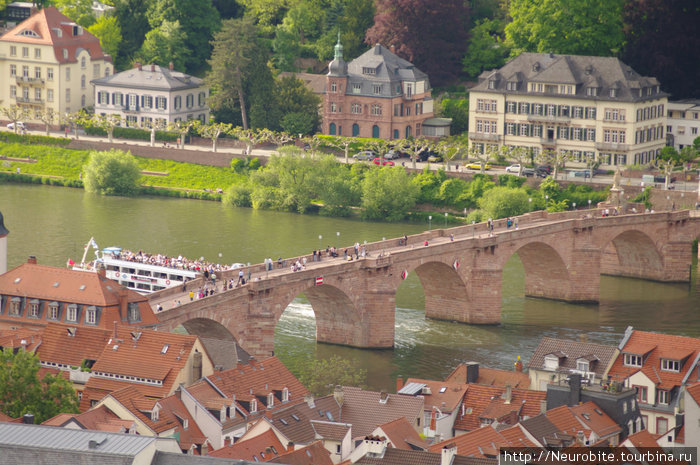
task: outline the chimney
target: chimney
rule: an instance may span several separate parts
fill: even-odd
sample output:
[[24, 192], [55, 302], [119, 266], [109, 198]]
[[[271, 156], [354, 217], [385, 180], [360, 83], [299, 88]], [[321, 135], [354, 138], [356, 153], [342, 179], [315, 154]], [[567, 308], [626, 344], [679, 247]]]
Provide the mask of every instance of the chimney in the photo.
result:
[[380, 393], [380, 397], [379, 402], [383, 404], [386, 404], [388, 400], [388, 393], [384, 391], [381, 391]]
[[336, 385], [334, 389], [333, 396], [335, 400], [339, 407], [342, 407], [344, 403], [344, 391], [341, 385]]
[[119, 306], [119, 313], [122, 320], [126, 320], [128, 316], [128, 291], [126, 287], [120, 286], [117, 291]]
[[155, 66], [156, 65], [152, 64], [150, 66], [151, 69], [150, 70], [151, 72], [155, 72]]
[[304, 396], [304, 399], [310, 409], [316, 408], [315, 407], [314, 397], [312, 394], [308, 394]]
[[446, 445], [442, 448], [441, 453], [441, 460], [440, 465], [451, 465], [455, 456], [457, 452], [457, 445], [453, 442]]
[[24, 414], [22, 418], [22, 423], [27, 424], [34, 424], [34, 415], [30, 413], [26, 413], [28, 414]]
[[506, 384], [505, 389], [506, 387], [505, 396], [505, 404], [510, 404], [512, 400], [512, 387], [510, 384]]
[[545, 400], [541, 400], [540, 403], [540, 413], [543, 414], [547, 412], [547, 401]]
[[581, 395], [581, 378], [580, 374], [573, 374], [573, 373], [569, 375], [569, 386], [570, 390], [569, 399], [569, 406], [574, 406], [579, 404]]
[[31, 255], [31, 256], [28, 257], [27, 263], [32, 264], [37, 264], [37, 261], [36, 256]]
[[395, 53], [395, 46], [393, 43], [390, 47], [390, 51], [393, 53]]
[[201, 449], [201, 455], [204, 456], [208, 455], [209, 447], [209, 443], [210, 442], [206, 441], [202, 444]]
[[403, 388], [404, 384], [404, 382], [402, 376], [398, 376], [396, 380], [396, 389], [397, 393]]
[[468, 362], [464, 365], [466, 365], [466, 384], [476, 384], [479, 377], [479, 362]]
[[136, 63], [135, 61], [135, 64], [139, 71], [143, 70], [142, 69], [142, 65], [141, 62], [137, 61]]
[[224, 447], [227, 447], [231, 445], [231, 438], [229, 437], [225, 437], [224, 440]]
[[514, 365], [514, 368], [516, 372], [522, 372], [523, 370], [523, 364], [521, 360], [521, 358], [518, 354], [517, 359]]
[[118, 337], [118, 323], [115, 319], [113, 322], [113, 336], [116, 340]]
[[172, 71], [174, 70], [174, 66], [173, 62], [169, 62], [169, 70]]
[[290, 441], [289, 441], [287, 445], [287, 452], [292, 452], [294, 449], [294, 442]]

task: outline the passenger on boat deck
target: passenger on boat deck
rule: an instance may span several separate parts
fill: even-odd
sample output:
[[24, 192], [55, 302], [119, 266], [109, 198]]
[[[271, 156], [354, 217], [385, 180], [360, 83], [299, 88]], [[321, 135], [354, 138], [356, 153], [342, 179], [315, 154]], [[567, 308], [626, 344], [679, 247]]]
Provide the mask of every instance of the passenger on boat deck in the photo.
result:
[[207, 269], [210, 273], [213, 271], [223, 271], [231, 268], [227, 265], [215, 264], [205, 261], [187, 259], [181, 255], [177, 257], [171, 257], [161, 254], [147, 254], [140, 250], [136, 253], [126, 249], [122, 249], [119, 259], [128, 261], [173, 268], [182, 270], [197, 271], [201, 271]]

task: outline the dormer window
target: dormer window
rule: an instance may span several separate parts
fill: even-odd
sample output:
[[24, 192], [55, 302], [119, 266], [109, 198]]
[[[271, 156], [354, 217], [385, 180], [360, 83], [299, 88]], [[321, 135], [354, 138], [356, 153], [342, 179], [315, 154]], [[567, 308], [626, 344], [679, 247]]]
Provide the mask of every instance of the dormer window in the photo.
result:
[[623, 357], [623, 364], [624, 366], [635, 367], [642, 367], [642, 356], [637, 354], [633, 354], [625, 353]]
[[512, 91], [516, 91], [518, 87], [518, 83], [515, 81], [508, 81], [507, 84], [507, 90]]
[[257, 402], [257, 398], [256, 400], [255, 398], [251, 400], [250, 407], [250, 413], [254, 413], [257, 412], [258, 407]]
[[267, 397], [267, 408], [270, 408], [274, 406], [274, 395], [273, 393], [269, 393]]
[[363, 67], [362, 69], [362, 73], [365, 75], [376, 75], [376, 68], [367, 67]]
[[29, 317], [38, 318], [39, 316], [39, 302], [37, 299], [33, 299], [30, 301], [29, 316]]
[[69, 304], [67, 308], [67, 313], [66, 317], [67, 321], [73, 322], [77, 322], [78, 314], [78, 309], [76, 304]]
[[609, 96], [612, 98], [616, 97], [617, 93], [617, 89], [611, 88], [609, 92]]
[[488, 88], [491, 89], [495, 89], [496, 87], [496, 81], [492, 79], [493, 80], [489, 80], [488, 84]]
[[40, 38], [40, 36], [35, 32], [31, 30], [27, 29], [26, 29], [22, 31], [17, 35], [28, 37], [36, 38]]
[[544, 368], [547, 370], [555, 370], [560, 367], [559, 366], [559, 357], [550, 354], [545, 356], [545, 361]]
[[661, 359], [661, 371], [679, 372], [680, 370], [680, 361], [676, 360], [666, 359]]
[[287, 387], [284, 387], [282, 391], [282, 402], [287, 402], [289, 399], [289, 391]]
[[588, 87], [586, 90], [587, 97], [588, 96], [597, 96], [598, 94], [598, 89], [595, 87]]
[[51, 320], [58, 320], [58, 313], [59, 309], [58, 304], [57, 302], [53, 302], [49, 304], [49, 308], [48, 317]]
[[14, 315], [16, 316], [20, 314], [21, 304], [21, 299], [18, 297], [13, 297], [11, 300], [10, 305], [10, 309], [9, 313], [10, 315]]
[[353, 86], [353, 90], [352, 88], [353, 93], [357, 94], [361, 93], [362, 85], [359, 83], [354, 83]]
[[586, 360], [577, 360], [577, 370], [583, 372], [589, 372], [590, 362]]
[[156, 406], [155, 405], [151, 416], [152, 421], [156, 422], [159, 421], [159, 407], [157, 403]]

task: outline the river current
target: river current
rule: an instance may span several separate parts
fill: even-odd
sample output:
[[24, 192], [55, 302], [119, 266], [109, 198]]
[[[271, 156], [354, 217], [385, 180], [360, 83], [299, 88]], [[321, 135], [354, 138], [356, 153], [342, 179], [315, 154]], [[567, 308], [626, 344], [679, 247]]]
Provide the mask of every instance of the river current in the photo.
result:
[[[275, 353], [293, 372], [313, 358], [326, 358], [336, 354], [353, 360], [368, 372], [367, 386], [374, 389], [393, 389], [395, 376], [441, 379], [462, 361], [476, 361], [486, 366], [511, 369], [519, 354], [526, 366], [541, 337], [549, 336], [617, 345], [626, 327], [700, 337], [700, 283], [695, 260], [690, 284], [666, 284], [605, 276], [601, 278], [601, 300], [599, 305], [577, 305], [524, 297], [524, 270], [516, 254], [504, 269], [502, 288], [502, 324], [495, 326], [473, 326], [425, 319], [423, 289], [414, 273], [399, 287], [396, 299], [395, 347], [391, 350], [366, 350], [316, 343], [314, 312], [302, 294], [288, 307], [278, 325], [275, 334]], [[76, 189], [40, 186], [4, 184], [0, 186], [0, 208], [10, 233], [8, 237], [8, 269], [19, 265], [33, 254], [41, 264], [64, 266], [69, 258], [78, 261], [88, 240], [93, 236], [100, 247], [117, 246], [136, 250], [197, 258], [223, 263], [259, 263], [265, 258], [295, 256], [328, 245], [344, 247], [354, 243], [411, 234], [428, 229], [428, 224], [392, 224], [287, 213], [228, 208], [219, 203], [185, 199], [100, 197]], [[432, 222], [432, 228], [444, 226], [439, 219]]]

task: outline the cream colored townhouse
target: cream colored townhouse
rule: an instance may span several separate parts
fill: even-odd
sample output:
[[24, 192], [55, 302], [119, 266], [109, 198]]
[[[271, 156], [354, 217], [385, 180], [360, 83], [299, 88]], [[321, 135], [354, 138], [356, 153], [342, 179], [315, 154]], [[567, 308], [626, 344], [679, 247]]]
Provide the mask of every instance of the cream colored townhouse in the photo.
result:
[[605, 168], [621, 165], [644, 164], [651, 162], [665, 145], [665, 121], [667, 98], [656, 78], [641, 76], [617, 58], [550, 54], [523, 53], [499, 69], [484, 72], [479, 78], [479, 83], [470, 90], [469, 144], [481, 152], [491, 146], [520, 146], [532, 151], [535, 156], [545, 150], [569, 151], [572, 166], [581, 166], [591, 159], [598, 161]]
[[[40, 10], [0, 37], [0, 106], [6, 107], [17, 105], [27, 109], [28, 117], [24, 120], [30, 123], [40, 123], [38, 116], [44, 109], [51, 108], [57, 117], [91, 106], [95, 103], [90, 80], [112, 74], [113, 68], [110, 57], [104, 54], [97, 38], [53, 7]], [[58, 124], [58, 118], [52, 124]]]

